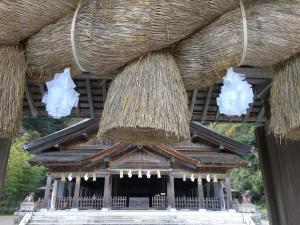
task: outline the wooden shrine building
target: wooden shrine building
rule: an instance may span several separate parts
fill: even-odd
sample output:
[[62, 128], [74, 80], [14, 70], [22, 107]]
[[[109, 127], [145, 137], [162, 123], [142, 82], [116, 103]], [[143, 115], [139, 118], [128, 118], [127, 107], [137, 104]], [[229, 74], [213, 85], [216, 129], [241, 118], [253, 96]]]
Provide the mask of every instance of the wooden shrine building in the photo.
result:
[[98, 209], [102, 208], [121, 209], [146, 209], [150, 208], [161, 209], [171, 208], [184, 209], [192, 209], [205, 208], [213, 210], [218, 210], [231, 208], [232, 202], [231, 187], [229, 173], [230, 169], [238, 167], [245, 167], [250, 164], [241, 158], [250, 153], [254, 147], [236, 141], [212, 131], [205, 127], [194, 122], [190, 123], [191, 139], [181, 143], [172, 145], [138, 145], [117, 143], [110, 140], [98, 140], [96, 136], [98, 125], [98, 119], [88, 119], [69, 127], [31, 142], [25, 145], [23, 149], [38, 155], [29, 161], [31, 165], [41, 165], [48, 168], [48, 176], [45, 193], [44, 208], [61, 209], [73, 208], [86, 209]]

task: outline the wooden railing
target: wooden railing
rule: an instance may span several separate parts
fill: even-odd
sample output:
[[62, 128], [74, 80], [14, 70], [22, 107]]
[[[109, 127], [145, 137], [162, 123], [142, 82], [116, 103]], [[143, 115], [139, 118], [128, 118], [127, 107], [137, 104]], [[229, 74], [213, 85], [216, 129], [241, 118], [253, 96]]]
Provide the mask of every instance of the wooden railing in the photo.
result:
[[39, 198], [37, 202], [35, 202], [34, 209], [34, 211], [38, 211], [42, 208], [44, 201], [44, 199], [43, 198]]
[[152, 202], [152, 208], [161, 209], [163, 209], [167, 207], [167, 197], [165, 196], [154, 196], [154, 198], [153, 196], [151, 200]]
[[221, 206], [220, 202], [218, 198], [205, 198], [204, 201], [204, 208], [210, 210], [221, 210]]
[[101, 209], [103, 206], [103, 197], [83, 197], [85, 198], [80, 198], [79, 201], [79, 209]]
[[68, 209], [72, 208], [73, 198], [71, 197], [66, 197], [62, 198], [57, 198], [56, 201], [56, 209]]
[[190, 197], [176, 197], [175, 200], [175, 207], [179, 209], [187, 209], [200, 208], [200, 202], [198, 198]]
[[199, 198], [195, 197], [176, 197], [175, 200], [175, 207], [178, 209], [191, 209], [202, 208], [210, 210], [219, 210], [221, 209], [221, 205], [219, 199], [215, 198], [206, 198], [205, 197], [204, 202], [201, 202]]
[[127, 197], [125, 196], [113, 196], [112, 199], [112, 208], [126, 208], [127, 206]]

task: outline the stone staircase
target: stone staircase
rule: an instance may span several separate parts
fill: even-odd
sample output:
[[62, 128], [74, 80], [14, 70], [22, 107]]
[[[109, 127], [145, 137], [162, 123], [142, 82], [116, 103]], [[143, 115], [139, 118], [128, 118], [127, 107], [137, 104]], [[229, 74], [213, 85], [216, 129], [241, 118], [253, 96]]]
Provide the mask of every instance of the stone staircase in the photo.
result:
[[62, 210], [60, 211], [47, 211], [35, 212], [29, 221], [28, 225], [100, 225], [148, 225], [222, 225], [245, 225], [244, 219], [242, 214], [233, 212], [225, 212], [179, 211], [106, 211], [97, 211], [93, 210], [79, 211]]

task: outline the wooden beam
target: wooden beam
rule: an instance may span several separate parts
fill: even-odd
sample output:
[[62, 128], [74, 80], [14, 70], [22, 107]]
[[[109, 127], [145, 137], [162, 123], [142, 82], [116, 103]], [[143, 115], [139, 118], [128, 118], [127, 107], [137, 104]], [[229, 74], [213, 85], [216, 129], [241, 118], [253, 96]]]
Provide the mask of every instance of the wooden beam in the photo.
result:
[[90, 79], [85, 79], [87, 92], [88, 101], [90, 113], [91, 118], [95, 118], [94, 109], [93, 101], [92, 96], [92, 91], [91, 86]]
[[107, 89], [106, 80], [104, 80], [101, 82], [102, 88], [103, 102], [103, 104], [106, 100], [107, 94]]
[[195, 104], [198, 91], [198, 89], [194, 89], [192, 95], [192, 97], [190, 107], [190, 120], [192, 120], [193, 113]]
[[216, 116], [215, 121], [218, 122], [220, 114], [219, 107], [216, 114]]
[[260, 99], [264, 98], [269, 92], [271, 88], [272, 84], [270, 83], [262, 89], [257, 95], [257, 98]]
[[25, 94], [27, 101], [29, 105], [32, 116], [36, 117], [38, 114], [38, 112], [36, 106], [35, 106], [33, 98], [29, 87], [27, 82], [25, 82]]
[[272, 79], [273, 75], [272, 70], [268, 68], [234, 68], [234, 71], [240, 74], [244, 74], [247, 80], [248, 79]]
[[39, 87], [39, 88], [42, 96], [42, 98], [45, 93], [44, 85], [42, 84], [40, 84]]
[[0, 197], [3, 192], [3, 188], [5, 175], [7, 164], [9, 156], [10, 149], [11, 143], [11, 139], [9, 138], [0, 138]]
[[208, 108], [210, 104], [212, 94], [213, 90], [213, 86], [210, 86], [208, 89], [208, 90], [205, 103], [204, 110], [202, 116], [202, 121], [203, 123], [206, 119]]
[[257, 98], [257, 94], [255, 90], [254, 94], [253, 103], [251, 103], [247, 111], [247, 113], [244, 117], [243, 122], [247, 121], [247, 120], [250, 116], [252, 110], [254, 106], [255, 102]]
[[261, 109], [261, 110], [258, 115], [256, 123], [257, 121], [257, 123], [261, 122], [265, 114], [265, 106], [263, 105]]

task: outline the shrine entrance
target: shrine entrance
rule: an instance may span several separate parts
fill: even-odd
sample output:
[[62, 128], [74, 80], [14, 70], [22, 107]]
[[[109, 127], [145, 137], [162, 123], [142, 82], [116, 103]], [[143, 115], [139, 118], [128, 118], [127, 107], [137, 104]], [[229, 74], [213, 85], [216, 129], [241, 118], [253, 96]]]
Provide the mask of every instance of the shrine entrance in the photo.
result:
[[[137, 175], [133, 175], [130, 179], [126, 174], [122, 179], [117, 175], [112, 175], [112, 208], [120, 208], [119, 206], [120, 204], [124, 206], [129, 209], [137, 209], [160, 208], [166, 208], [167, 206], [166, 202], [167, 192], [167, 176], [162, 175], [159, 179], [155, 174], [149, 178], [144, 176], [140, 179]], [[125, 199], [126, 201], [126, 207], [125, 204]]]

